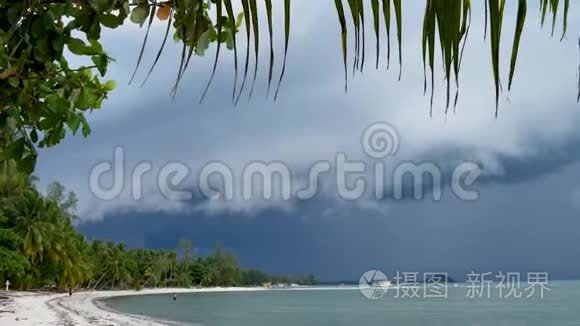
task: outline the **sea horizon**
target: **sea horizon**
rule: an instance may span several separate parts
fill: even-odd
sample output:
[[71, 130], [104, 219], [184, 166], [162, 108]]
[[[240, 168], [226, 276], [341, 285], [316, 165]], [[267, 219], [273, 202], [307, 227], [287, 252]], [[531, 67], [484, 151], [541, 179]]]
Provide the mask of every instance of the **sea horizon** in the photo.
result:
[[[495, 293], [490, 297], [467, 297], [467, 284], [458, 284], [448, 288], [448, 295], [444, 298], [407, 297], [398, 299], [388, 294], [380, 298], [373, 300], [366, 298], [358, 287], [321, 287], [311, 286], [298, 289], [287, 288], [258, 291], [254, 289], [217, 292], [179, 293], [175, 301], [170, 293], [134, 296], [130, 295], [111, 298], [98, 299], [107, 308], [123, 314], [138, 315], [153, 319], [188, 325], [273, 325], [338, 325], [371, 324], [386, 320], [396, 325], [449, 325], [544, 325], [548, 324], [571, 325], [580, 318], [580, 312], [575, 308], [576, 298], [580, 298], [580, 281], [550, 281], [549, 291], [541, 297], [537, 294], [528, 298], [526, 295], [501, 298]], [[395, 286], [388, 290], [393, 291]]]

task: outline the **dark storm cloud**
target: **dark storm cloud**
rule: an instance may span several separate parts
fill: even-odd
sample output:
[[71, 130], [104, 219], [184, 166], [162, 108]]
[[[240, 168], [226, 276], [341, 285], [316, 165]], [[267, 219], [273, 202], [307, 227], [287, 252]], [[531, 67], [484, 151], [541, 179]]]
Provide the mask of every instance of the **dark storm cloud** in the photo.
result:
[[[324, 279], [356, 279], [366, 270], [376, 268], [392, 271], [450, 271], [457, 279], [470, 270], [528, 270], [549, 271], [562, 278], [580, 277], [577, 207], [571, 203], [572, 193], [577, 190], [580, 152], [579, 114], [575, 104], [577, 55], [576, 42], [551, 40], [533, 23], [524, 36], [513, 93], [504, 95], [499, 119], [492, 118], [495, 109], [488, 43], [482, 43], [480, 26], [474, 22], [462, 69], [462, 89], [457, 115], [442, 116], [443, 81], [436, 88], [435, 118], [428, 118], [428, 100], [422, 94], [423, 73], [421, 64], [420, 27], [409, 24], [405, 31], [403, 81], [397, 82], [397, 60], [391, 60], [391, 71], [367, 69], [363, 76], [350, 77], [350, 92], [345, 95], [337, 18], [322, 14], [332, 2], [296, 2], [299, 21], [293, 31], [287, 74], [277, 104], [265, 100], [266, 80], [263, 66], [252, 101], [243, 98], [235, 109], [231, 102], [233, 77], [231, 53], [226, 53], [204, 104], [197, 103], [211, 72], [213, 52], [193, 61], [174, 100], [170, 93], [177, 71], [179, 48], [175, 43], [168, 46], [155, 73], [144, 88], [126, 85], [132, 72], [144, 31], [131, 27], [104, 34], [105, 46], [118, 61], [110, 69], [110, 76], [121, 84], [101, 110], [90, 117], [94, 133], [87, 139], [69, 138], [61, 145], [41, 153], [38, 174], [43, 185], [55, 179], [79, 193], [82, 230], [90, 238], [124, 240], [131, 246], [174, 248], [179, 237], [190, 237], [204, 255], [219, 241], [235, 251], [244, 267], [259, 267], [278, 273], [315, 273]], [[446, 190], [442, 202], [409, 200], [391, 201], [350, 203], [337, 199], [333, 193], [322, 193], [311, 201], [266, 205], [250, 203], [223, 210], [206, 210], [201, 207], [209, 202], [198, 194], [192, 202], [176, 203], [160, 200], [154, 184], [147, 184], [153, 195], [136, 202], [127, 195], [105, 203], [88, 192], [88, 173], [96, 163], [111, 160], [114, 146], [121, 145], [126, 151], [128, 168], [146, 160], [158, 167], [169, 161], [186, 162], [195, 176], [203, 164], [215, 160], [225, 161], [237, 171], [251, 160], [283, 160], [301, 177], [312, 163], [345, 151], [353, 159], [369, 159], [362, 155], [359, 140], [363, 128], [376, 121], [388, 121], [400, 131], [402, 152], [393, 160], [431, 161], [442, 167], [446, 180], [457, 162], [474, 160], [488, 172], [476, 184], [481, 200], [462, 203]], [[146, 59], [151, 60], [164, 28], [155, 28]], [[422, 10], [408, 9], [406, 21], [422, 16]], [[570, 22], [570, 31], [578, 30], [578, 22]], [[194, 180], [182, 186], [196, 189]], [[387, 184], [386, 197], [391, 197], [392, 188]], [[552, 58], [550, 66], [544, 64], [546, 56]]]

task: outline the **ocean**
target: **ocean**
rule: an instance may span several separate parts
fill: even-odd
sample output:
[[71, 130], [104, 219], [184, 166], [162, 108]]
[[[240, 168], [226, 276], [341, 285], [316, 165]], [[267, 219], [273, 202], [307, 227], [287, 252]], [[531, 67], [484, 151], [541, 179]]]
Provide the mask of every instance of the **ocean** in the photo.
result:
[[446, 295], [435, 298], [427, 296], [422, 290], [403, 293], [390, 289], [381, 298], [373, 300], [366, 298], [357, 288], [345, 289], [275, 290], [248, 292], [179, 294], [174, 302], [171, 295], [151, 295], [108, 298], [102, 301], [108, 308], [124, 313], [147, 316], [155, 319], [172, 321], [188, 325], [237, 326], [322, 326], [353, 325], [404, 325], [409, 326], [438, 325], [453, 326], [477, 325], [510, 326], [580, 325], [580, 282], [559, 282], [550, 284], [542, 298], [539, 291], [529, 298], [524, 291], [508, 293], [508, 289], [503, 289], [503, 293], [493, 286], [489, 289], [475, 289], [462, 285], [448, 287]]

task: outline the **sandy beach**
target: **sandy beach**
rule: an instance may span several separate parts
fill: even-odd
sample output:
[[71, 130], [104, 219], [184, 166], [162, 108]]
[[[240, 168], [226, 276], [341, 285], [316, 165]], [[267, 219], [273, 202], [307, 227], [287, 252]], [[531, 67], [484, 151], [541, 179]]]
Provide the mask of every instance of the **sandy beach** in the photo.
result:
[[99, 291], [74, 293], [70, 298], [68, 294], [51, 294], [16, 292], [0, 292], [0, 315], [0, 325], [19, 325], [23, 326], [42, 325], [74, 326], [95, 325], [121, 325], [126, 326], [139, 325], [149, 325], [154, 326], [171, 324], [167, 322], [158, 321], [139, 316], [134, 316], [118, 313], [107, 309], [97, 302], [98, 299], [120, 296], [134, 295], [165, 294], [169, 296], [175, 293], [197, 293], [220, 292], [251, 291], [261, 291], [261, 288], [205, 288], [203, 289], [154, 289], [139, 291]]

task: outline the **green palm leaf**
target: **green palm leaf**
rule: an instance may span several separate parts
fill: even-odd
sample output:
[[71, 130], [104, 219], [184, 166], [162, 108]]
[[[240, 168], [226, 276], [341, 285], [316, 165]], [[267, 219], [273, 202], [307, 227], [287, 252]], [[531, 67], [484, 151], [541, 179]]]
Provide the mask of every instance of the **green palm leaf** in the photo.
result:
[[358, 7], [358, 14], [360, 17], [360, 31], [362, 35], [362, 44], [361, 48], [362, 56], [362, 60], [360, 63], [360, 71], [363, 72], [364, 70], [365, 61], [366, 53], [366, 35], [365, 30], [366, 32], [365, 24], [364, 5], [363, 0], [358, 0], [357, 9]]
[[232, 4], [231, 0], [224, 0], [224, 4], [228, 16], [228, 20], [231, 22], [232, 38], [233, 47], [234, 55], [234, 83], [232, 95], [232, 101], [234, 101], [237, 88], [238, 74], [238, 61], [237, 42], [236, 33], [237, 35], [236, 26], [236, 18], [234, 13]]
[[259, 47], [260, 43], [259, 28], [259, 20], [256, 0], [249, 0], [250, 6], [250, 11], [252, 19], [252, 23], [254, 38], [254, 50], [255, 62], [253, 79], [252, 86], [250, 91], [249, 98], [251, 99], [254, 89], [258, 71], [259, 63]]
[[346, 19], [344, 11], [344, 8], [342, 4], [342, 0], [334, 0], [338, 16], [341, 29], [342, 54], [345, 74], [345, 92], [349, 91], [348, 90], [348, 69], [347, 65], [348, 59], [347, 46], [347, 34]]
[[173, 6], [170, 10], [167, 25], [163, 39], [160, 47], [157, 53], [153, 63], [150, 68], [145, 79], [144, 80], [141, 85], [141, 87], [143, 87], [149, 78], [157, 64], [162, 54], [167, 41], [172, 24], [173, 20]]
[[508, 86], [508, 90], [511, 90], [515, 69], [521, 37], [525, 23], [526, 18], [527, 6], [527, 0], [519, 0], [516, 27], [513, 46], [510, 67], [509, 81]]
[[390, 63], [390, 35], [391, 15], [390, 0], [382, 0], [383, 14], [385, 24], [387, 40], [387, 69], [389, 69]]
[[290, 35], [291, 21], [291, 0], [284, 0], [285, 29], [284, 52], [283, 65], [279, 81], [274, 100], [276, 101], [278, 97], [280, 89], [285, 73], [286, 69], [286, 65], [288, 52]]
[[150, 31], [153, 20], [154, 19], [157, 7], [157, 0], [153, 1], [152, 9], [150, 10], [150, 14], [146, 31], [140, 52], [138, 58], [137, 63], [131, 78], [129, 82], [129, 86], [131, 84], [138, 70], [141, 63], [146, 46]]
[[218, 0], [216, 3], [216, 13], [217, 35], [217, 40], [218, 38], [216, 53], [212, 70], [212, 74], [200, 99], [200, 103], [202, 103], [206, 95], [215, 76], [218, 62], [219, 61], [220, 53], [222, 42], [222, 34], [223, 26], [222, 21], [223, 9], [223, 5], [222, 0]]
[[399, 62], [400, 68], [399, 75], [398, 79], [401, 80], [402, 74], [402, 67], [403, 63], [402, 54], [402, 13], [401, 0], [393, 0], [393, 5], [394, 5], [396, 21], [397, 29], [397, 36], [399, 48]]
[[373, 24], [375, 33], [376, 43], [376, 69], [380, 68], [379, 67], [380, 55], [380, 26], [379, 5], [379, 1], [377, 0], [371, 0], [372, 9], [373, 17]]
[[251, 34], [252, 23], [251, 22], [251, 15], [249, 5], [249, 0], [241, 0], [243, 10], [247, 42], [246, 47], [246, 52], [244, 74], [242, 84], [240, 90], [236, 99], [235, 104], [237, 105], [242, 94], [244, 89], [247, 78], [249, 67], [250, 54]]
[[270, 46], [270, 58], [269, 65], [268, 82], [267, 97], [269, 97], [271, 86], [273, 75], [273, 71], [275, 56], [274, 52], [273, 39], [273, 21], [272, 4], [272, 0], [265, 0], [265, 4], [267, 16], [268, 30], [269, 34]]

